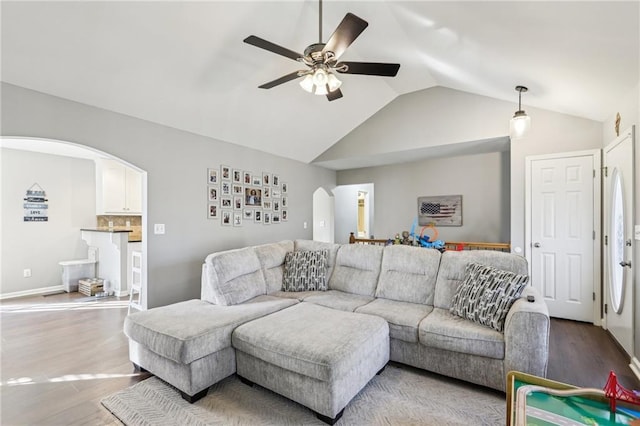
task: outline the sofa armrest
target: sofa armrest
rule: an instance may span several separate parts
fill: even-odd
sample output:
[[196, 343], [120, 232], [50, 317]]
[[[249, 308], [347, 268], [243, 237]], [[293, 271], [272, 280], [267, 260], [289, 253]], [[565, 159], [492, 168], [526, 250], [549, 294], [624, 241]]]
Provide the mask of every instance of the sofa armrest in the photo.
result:
[[[535, 375], [546, 378], [549, 349], [549, 342], [550, 320], [547, 306], [539, 292], [534, 288], [528, 285], [523, 292], [522, 297], [515, 302], [508, 313], [505, 322], [504, 336], [505, 340], [505, 354], [504, 371], [505, 377], [508, 372], [513, 370]], [[532, 302], [527, 301], [527, 296], [532, 296], [536, 299]]]
[[202, 264], [201, 285], [201, 299], [213, 304], [218, 305], [215, 295], [212, 290], [212, 286], [209, 283], [208, 276], [209, 272], [207, 263], [206, 262]]

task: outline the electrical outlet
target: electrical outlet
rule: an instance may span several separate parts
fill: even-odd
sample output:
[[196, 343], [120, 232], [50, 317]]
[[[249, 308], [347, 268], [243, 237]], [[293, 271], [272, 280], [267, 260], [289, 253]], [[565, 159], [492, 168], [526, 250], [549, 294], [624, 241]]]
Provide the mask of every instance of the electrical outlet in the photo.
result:
[[125, 224], [126, 228], [130, 228], [131, 227], [131, 223], [128, 219]]
[[154, 234], [165, 234], [165, 225], [163, 224], [154, 224]]
[[28, 278], [32, 276], [32, 272], [31, 269], [24, 269], [23, 272], [23, 276], [24, 278]]
[[113, 228], [114, 224], [113, 221], [108, 221], [108, 226], [109, 228]]
[[307, 229], [307, 222], [303, 222], [303, 228], [306, 229]]

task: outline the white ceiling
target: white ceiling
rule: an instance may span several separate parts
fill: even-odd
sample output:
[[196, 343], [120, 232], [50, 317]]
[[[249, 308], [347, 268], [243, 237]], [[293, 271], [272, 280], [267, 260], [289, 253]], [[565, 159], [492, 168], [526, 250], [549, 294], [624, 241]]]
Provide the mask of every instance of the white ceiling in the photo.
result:
[[606, 120], [639, 81], [639, 1], [616, 2], [432, 1], [324, 1], [324, 42], [348, 11], [368, 21], [369, 26], [341, 58], [345, 60], [401, 63], [397, 78], [342, 75], [344, 98], [331, 102], [305, 92], [293, 81], [269, 90], [257, 89], [262, 84], [303, 67], [293, 61], [241, 42], [252, 34], [301, 53], [307, 45], [318, 41], [318, 2], [293, 0], [280, 2], [252, 1], [29, 2], [2, 2], [2, 81], [308, 163], [399, 95], [439, 85], [508, 101], [518, 102], [515, 86], [521, 83], [531, 89], [523, 97], [523, 104], [601, 121]]

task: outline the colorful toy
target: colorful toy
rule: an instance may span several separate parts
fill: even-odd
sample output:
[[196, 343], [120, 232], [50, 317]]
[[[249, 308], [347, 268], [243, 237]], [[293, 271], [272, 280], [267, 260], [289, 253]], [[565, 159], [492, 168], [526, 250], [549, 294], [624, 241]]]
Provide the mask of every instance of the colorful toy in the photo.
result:
[[618, 400], [637, 405], [640, 405], [640, 396], [637, 391], [631, 391], [618, 384], [616, 374], [612, 371], [610, 371], [608, 379], [603, 389], [607, 398], [610, 400], [610, 409], [612, 413], [616, 413], [616, 401]]
[[[421, 228], [420, 234], [417, 238], [415, 232], [418, 222], [416, 217], [412, 225], [411, 231], [409, 235], [422, 247], [428, 248], [432, 248], [440, 250], [444, 250], [445, 245], [444, 241], [436, 239], [439, 234], [434, 224], [432, 223]], [[434, 233], [432, 234], [433, 242], [428, 235], [424, 235], [425, 231], [429, 229]]]

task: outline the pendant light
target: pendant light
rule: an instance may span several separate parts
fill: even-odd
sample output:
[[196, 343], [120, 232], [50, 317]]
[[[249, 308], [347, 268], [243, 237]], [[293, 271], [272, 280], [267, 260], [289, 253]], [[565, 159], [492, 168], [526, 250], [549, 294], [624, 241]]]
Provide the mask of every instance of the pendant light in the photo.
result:
[[522, 92], [527, 92], [528, 88], [524, 86], [516, 86], [515, 90], [519, 92], [519, 97], [518, 108], [510, 122], [510, 136], [512, 140], [522, 138], [526, 132], [527, 133], [530, 128], [531, 122], [530, 118], [521, 107], [521, 98]]

